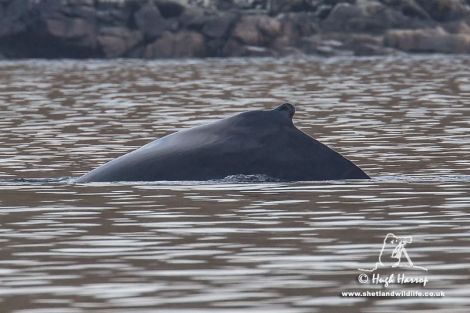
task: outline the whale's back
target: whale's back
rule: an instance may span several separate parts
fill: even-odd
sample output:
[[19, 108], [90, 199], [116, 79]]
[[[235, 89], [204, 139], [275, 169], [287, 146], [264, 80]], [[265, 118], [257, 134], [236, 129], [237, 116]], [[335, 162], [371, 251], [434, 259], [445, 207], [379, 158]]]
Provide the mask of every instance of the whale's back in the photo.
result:
[[79, 178], [77, 182], [106, 181], [153, 181], [202, 180], [221, 179], [231, 175], [254, 175], [259, 174], [282, 180], [320, 180], [369, 178], [366, 174], [355, 165], [336, 152], [299, 130], [293, 125], [291, 112], [281, 107], [273, 110], [262, 110], [245, 112], [222, 120], [178, 132], [158, 139], [136, 150], [107, 163]]

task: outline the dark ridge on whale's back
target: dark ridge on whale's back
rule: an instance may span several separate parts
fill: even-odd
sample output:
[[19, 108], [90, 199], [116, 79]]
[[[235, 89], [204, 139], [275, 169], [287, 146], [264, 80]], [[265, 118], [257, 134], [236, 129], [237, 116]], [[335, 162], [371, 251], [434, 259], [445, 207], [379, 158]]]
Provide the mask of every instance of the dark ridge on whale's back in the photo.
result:
[[361, 169], [335, 151], [296, 128], [292, 120], [296, 109], [291, 103], [285, 103], [271, 110], [255, 110], [242, 113], [204, 125], [184, 130], [165, 136], [123, 156], [117, 158], [97, 168], [77, 179], [77, 182], [144, 181], [198, 181], [220, 179], [235, 175], [261, 175], [287, 181], [303, 181], [353, 179], [365, 179], [369, 178]]

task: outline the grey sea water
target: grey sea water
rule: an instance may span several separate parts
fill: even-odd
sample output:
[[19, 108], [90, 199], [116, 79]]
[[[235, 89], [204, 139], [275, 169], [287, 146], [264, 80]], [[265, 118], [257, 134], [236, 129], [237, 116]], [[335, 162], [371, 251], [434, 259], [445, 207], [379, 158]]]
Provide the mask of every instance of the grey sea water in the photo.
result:
[[[5, 61], [0, 63], [0, 312], [24, 313], [127, 312], [422, 312], [468, 312], [470, 308], [470, 82], [470, 57], [424, 56], [399, 58], [275, 59], [248, 59], [185, 61]], [[280, 182], [229, 179], [211, 182], [178, 182], [74, 184], [72, 179], [103, 163], [166, 134], [251, 109], [270, 108], [285, 100], [296, 104], [295, 126], [351, 159], [374, 178], [370, 181]], [[341, 291], [367, 288], [357, 282], [358, 268], [372, 266], [377, 260], [386, 233], [413, 237], [406, 251], [415, 264], [428, 268], [426, 287], [408, 286], [411, 290], [445, 290], [445, 297], [340, 297]]]

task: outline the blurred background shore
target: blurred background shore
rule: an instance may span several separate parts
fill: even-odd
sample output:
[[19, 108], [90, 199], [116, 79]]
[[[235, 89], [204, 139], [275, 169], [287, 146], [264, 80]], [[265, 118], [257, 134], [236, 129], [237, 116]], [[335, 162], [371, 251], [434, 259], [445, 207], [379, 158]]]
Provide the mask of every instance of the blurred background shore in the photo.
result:
[[465, 0], [233, 0], [10, 0], [0, 0], [0, 58], [10, 59], [25, 58], [145, 58], [149, 59], [207, 57], [278, 56], [301, 54], [329, 56], [346, 55], [384, 55], [404, 52], [421, 53], [470, 53], [470, 1]]

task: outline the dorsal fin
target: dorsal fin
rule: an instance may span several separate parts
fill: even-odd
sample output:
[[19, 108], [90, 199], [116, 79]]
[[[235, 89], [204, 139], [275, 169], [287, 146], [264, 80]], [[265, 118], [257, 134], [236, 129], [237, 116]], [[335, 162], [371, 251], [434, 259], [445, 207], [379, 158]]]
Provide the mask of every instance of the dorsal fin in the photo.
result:
[[295, 113], [295, 108], [292, 104], [288, 103], [284, 103], [282, 104], [273, 110], [282, 111], [287, 111], [289, 115], [290, 118], [292, 119]]

